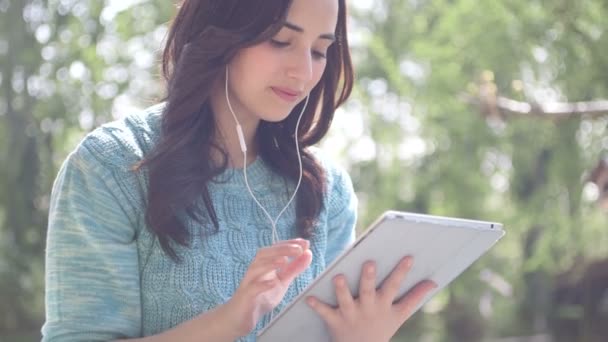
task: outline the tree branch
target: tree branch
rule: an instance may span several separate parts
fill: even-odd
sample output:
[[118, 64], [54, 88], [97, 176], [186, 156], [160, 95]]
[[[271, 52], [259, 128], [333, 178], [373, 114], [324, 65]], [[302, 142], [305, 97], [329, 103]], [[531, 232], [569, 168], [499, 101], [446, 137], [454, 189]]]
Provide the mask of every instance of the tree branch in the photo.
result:
[[477, 106], [484, 116], [493, 116], [497, 115], [503, 118], [512, 117], [528, 117], [532, 116], [550, 119], [563, 119], [575, 116], [585, 116], [593, 118], [608, 116], [608, 100], [599, 100], [576, 102], [559, 102], [533, 103], [514, 100], [503, 96], [498, 96], [491, 98], [482, 95], [475, 97], [469, 95], [465, 95], [461, 98], [467, 103]]
[[497, 105], [498, 109], [512, 115], [533, 115], [552, 118], [565, 118], [580, 115], [587, 115], [593, 117], [608, 115], [608, 100], [600, 100], [581, 102], [553, 102], [537, 104], [518, 101], [500, 96], [497, 99]]

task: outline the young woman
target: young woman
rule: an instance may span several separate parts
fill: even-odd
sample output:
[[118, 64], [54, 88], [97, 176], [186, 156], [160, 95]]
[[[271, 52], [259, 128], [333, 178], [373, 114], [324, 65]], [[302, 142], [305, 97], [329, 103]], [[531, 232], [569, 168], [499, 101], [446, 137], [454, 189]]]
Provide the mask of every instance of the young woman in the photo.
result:
[[[52, 191], [46, 258], [46, 322], [42, 329], [43, 341], [102, 341], [122, 339], [149, 341], [253, 341], [258, 331], [315, 278], [354, 238], [356, 199], [349, 176], [312, 148], [327, 132], [335, 111], [349, 96], [354, 78], [347, 43], [345, 0], [183, 0], [170, 30], [163, 60], [163, 70], [167, 83], [167, 96], [163, 103], [96, 129], [85, 138], [63, 164]], [[309, 304], [326, 322], [335, 341], [388, 341], [433, 284], [425, 281], [399, 301], [394, 297], [412, 262], [406, 257], [383, 284], [376, 290], [373, 262], [366, 263], [359, 298], [353, 298], [341, 276], [335, 279], [339, 306], [335, 308], [309, 297]]]

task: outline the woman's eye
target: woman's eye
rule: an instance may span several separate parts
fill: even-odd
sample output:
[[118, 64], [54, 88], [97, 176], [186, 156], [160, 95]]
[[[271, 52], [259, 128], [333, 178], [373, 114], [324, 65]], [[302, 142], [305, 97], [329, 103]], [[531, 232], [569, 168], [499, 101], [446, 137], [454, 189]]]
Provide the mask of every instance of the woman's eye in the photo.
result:
[[[290, 45], [290, 42], [281, 41], [274, 39], [270, 39], [269, 41], [272, 46], [278, 48], [282, 48], [286, 47]], [[326, 58], [326, 54], [323, 52], [317, 50], [313, 50], [312, 49], [311, 54], [314, 58], [318, 60]]]
[[271, 39], [270, 42], [274, 47], [285, 47], [289, 45], [289, 42], [284, 42], [273, 39]]
[[326, 58], [326, 54], [319, 51], [313, 50], [312, 53], [313, 57], [317, 59], [322, 59]]

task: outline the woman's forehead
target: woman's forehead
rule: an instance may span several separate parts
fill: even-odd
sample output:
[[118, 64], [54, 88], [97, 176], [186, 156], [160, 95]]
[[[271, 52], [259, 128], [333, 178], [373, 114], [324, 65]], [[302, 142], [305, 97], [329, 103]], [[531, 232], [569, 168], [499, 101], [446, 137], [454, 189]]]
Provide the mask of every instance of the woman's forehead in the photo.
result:
[[310, 31], [317, 34], [332, 33], [335, 31], [338, 18], [339, 0], [293, 0], [291, 5], [287, 14], [287, 21], [291, 24], [301, 27], [305, 31]]

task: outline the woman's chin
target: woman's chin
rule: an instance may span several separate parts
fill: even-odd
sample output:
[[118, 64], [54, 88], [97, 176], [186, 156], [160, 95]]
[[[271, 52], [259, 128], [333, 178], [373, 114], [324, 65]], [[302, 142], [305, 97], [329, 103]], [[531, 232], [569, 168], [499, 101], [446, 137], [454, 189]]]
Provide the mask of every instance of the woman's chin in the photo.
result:
[[278, 113], [274, 115], [270, 114], [265, 115], [261, 117], [262, 120], [267, 122], [274, 123], [278, 123], [285, 120], [289, 115], [291, 113], [289, 112], [285, 113]]

